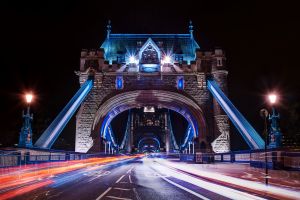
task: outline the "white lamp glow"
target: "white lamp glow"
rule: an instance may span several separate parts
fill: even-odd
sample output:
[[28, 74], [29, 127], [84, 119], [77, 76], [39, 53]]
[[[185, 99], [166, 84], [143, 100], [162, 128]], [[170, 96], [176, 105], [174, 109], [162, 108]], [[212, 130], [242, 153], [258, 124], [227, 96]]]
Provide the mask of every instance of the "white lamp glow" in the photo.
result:
[[271, 104], [275, 104], [277, 99], [277, 95], [275, 94], [269, 94], [268, 97], [269, 101]]
[[27, 103], [31, 103], [33, 99], [33, 95], [31, 94], [26, 94], [25, 97]]
[[167, 63], [167, 64], [171, 63], [171, 59], [170, 56], [165, 56], [163, 62], [163, 63]]
[[129, 63], [132, 64], [136, 63], [136, 60], [134, 56], [130, 56], [129, 59]]

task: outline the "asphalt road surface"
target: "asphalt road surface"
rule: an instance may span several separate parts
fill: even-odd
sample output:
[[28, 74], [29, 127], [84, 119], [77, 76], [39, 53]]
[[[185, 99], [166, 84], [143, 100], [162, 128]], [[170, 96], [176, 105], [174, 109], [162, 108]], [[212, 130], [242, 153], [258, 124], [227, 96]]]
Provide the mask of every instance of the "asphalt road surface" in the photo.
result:
[[[49, 177], [43, 178], [43, 180], [36, 180], [36, 184], [30, 183], [26, 185], [19, 185], [18, 188], [19, 195], [13, 195], [11, 199], [24, 200], [43, 200], [47, 199], [78, 200], [89, 200], [112, 199], [122, 200], [137, 199], [135, 200], [160, 199], [172, 200], [179, 199], [181, 200], [190, 199], [271, 199], [263, 195], [252, 193], [248, 191], [239, 190], [230, 186], [212, 182], [166, 166], [151, 158], [137, 158], [124, 161], [120, 161], [109, 164], [105, 164], [93, 165], [64, 173], [59, 174]], [[38, 185], [36, 189], [32, 189], [25, 191], [28, 187], [44, 183], [48, 183], [44, 185]], [[4, 194], [10, 191], [0, 190], [0, 193]]]

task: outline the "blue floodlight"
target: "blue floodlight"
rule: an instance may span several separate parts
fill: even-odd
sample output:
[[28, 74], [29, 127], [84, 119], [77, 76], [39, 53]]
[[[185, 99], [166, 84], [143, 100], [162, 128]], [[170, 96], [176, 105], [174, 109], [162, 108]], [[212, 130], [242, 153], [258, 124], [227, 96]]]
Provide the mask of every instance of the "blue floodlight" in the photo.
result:
[[184, 88], [184, 79], [185, 78], [181, 77], [179, 79], [178, 77], [177, 83], [177, 87], [179, 90], [183, 90]]
[[121, 76], [117, 76], [116, 79], [116, 89], [120, 90], [123, 89], [123, 77]]

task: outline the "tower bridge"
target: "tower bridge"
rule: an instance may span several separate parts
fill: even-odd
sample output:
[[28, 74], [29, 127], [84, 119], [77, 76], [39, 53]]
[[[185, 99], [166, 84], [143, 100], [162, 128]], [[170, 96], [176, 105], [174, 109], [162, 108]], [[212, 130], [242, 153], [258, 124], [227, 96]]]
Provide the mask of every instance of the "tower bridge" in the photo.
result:
[[[191, 23], [187, 34], [119, 34], [111, 33], [111, 24], [107, 25], [107, 36], [98, 50], [81, 50], [79, 71], [75, 72], [78, 76], [81, 87], [72, 99], [34, 145], [41, 148], [50, 148], [79, 106], [80, 107], [76, 115], [76, 131], [75, 152], [102, 152], [108, 149], [130, 151], [135, 147], [140, 151], [155, 151], [160, 150], [168, 152], [187, 150], [192, 143], [196, 151], [230, 152], [230, 143], [229, 120], [231, 120], [243, 137], [251, 149], [259, 149], [264, 147], [264, 142], [252, 127], [226, 96], [228, 90], [226, 60], [224, 51], [219, 48], [209, 51], [203, 51], [193, 36], [193, 27]], [[169, 110], [177, 112], [187, 120], [188, 124], [187, 130], [182, 133], [184, 139], [181, 144], [176, 139], [172, 130], [172, 125], [169, 115]], [[111, 127], [111, 122], [116, 116], [125, 111], [129, 111], [127, 125], [122, 142], [117, 143]], [[144, 120], [140, 119], [144, 114], [148, 116]]]

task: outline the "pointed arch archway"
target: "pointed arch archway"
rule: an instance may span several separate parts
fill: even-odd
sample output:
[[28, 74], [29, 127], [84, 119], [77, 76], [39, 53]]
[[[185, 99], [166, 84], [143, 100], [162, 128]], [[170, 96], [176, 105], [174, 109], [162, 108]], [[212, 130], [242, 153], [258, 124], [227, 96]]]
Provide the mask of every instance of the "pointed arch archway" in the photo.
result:
[[100, 141], [103, 137], [107, 128], [113, 119], [119, 114], [124, 111], [134, 108], [142, 107], [147, 106], [155, 106], [172, 110], [182, 115], [188, 122], [194, 130], [194, 138], [198, 137], [202, 139], [205, 139], [207, 135], [207, 127], [205, 118], [202, 109], [191, 99], [179, 93], [161, 90], [137, 90], [133, 91], [130, 91], [119, 94], [105, 101], [98, 109], [95, 115], [94, 121], [92, 127], [92, 137], [94, 141], [93, 151], [97, 151], [100, 147]]

